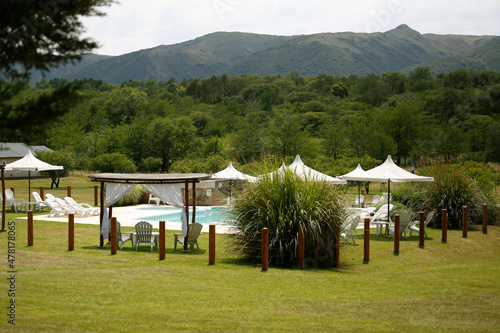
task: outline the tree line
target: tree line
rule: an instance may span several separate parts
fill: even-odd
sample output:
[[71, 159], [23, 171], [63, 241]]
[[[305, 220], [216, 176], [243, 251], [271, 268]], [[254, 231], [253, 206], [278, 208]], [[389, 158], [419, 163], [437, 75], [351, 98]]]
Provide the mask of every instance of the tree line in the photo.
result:
[[[56, 151], [52, 154], [45, 157], [63, 164], [69, 169], [85, 169], [106, 172], [218, 172], [230, 160], [242, 165], [260, 160], [263, 154], [271, 154], [289, 162], [299, 153], [307, 163], [326, 173], [336, 175], [350, 171], [359, 162], [365, 169], [374, 166], [390, 154], [399, 165], [419, 164], [423, 159], [442, 157], [454, 161], [500, 162], [500, 74], [493, 72], [474, 72], [462, 69], [433, 77], [428, 68], [420, 67], [408, 74], [389, 72], [382, 75], [335, 77], [331, 75], [301, 77], [297, 71], [284, 76], [214, 76], [204, 79], [188, 79], [178, 82], [172, 79], [163, 82], [135, 80], [113, 85], [100, 80], [86, 79], [69, 82], [64, 79], [41, 80], [33, 87], [25, 84], [10, 101], [13, 105], [39, 99], [61, 89], [71, 92], [72, 100], [64, 105], [66, 112], [53, 121], [26, 133], [13, 133], [28, 144], [44, 144]], [[3, 142], [12, 141], [3, 136]]]

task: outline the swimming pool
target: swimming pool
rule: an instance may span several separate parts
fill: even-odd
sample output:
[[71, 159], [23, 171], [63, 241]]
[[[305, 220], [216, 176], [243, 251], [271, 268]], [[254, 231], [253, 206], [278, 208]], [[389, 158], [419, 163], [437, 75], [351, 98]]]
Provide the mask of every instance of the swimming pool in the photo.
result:
[[[141, 207], [137, 208], [138, 215], [132, 219], [138, 221], [156, 222], [160, 221], [171, 222], [180, 222], [182, 208], [167, 206], [149, 206], [147, 207]], [[216, 223], [223, 224], [232, 218], [231, 213], [227, 212], [226, 207], [216, 206], [200, 206], [196, 208], [196, 212], [195, 221], [202, 224], [207, 224]], [[192, 223], [192, 206], [189, 209], [189, 223]]]

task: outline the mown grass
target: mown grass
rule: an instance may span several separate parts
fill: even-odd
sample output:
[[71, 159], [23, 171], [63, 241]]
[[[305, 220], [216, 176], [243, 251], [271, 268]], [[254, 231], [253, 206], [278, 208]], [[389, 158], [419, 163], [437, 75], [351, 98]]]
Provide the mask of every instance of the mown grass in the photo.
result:
[[[167, 252], [165, 261], [158, 260], [158, 251], [150, 252], [146, 245], [137, 252], [128, 244], [114, 256], [109, 249], [98, 249], [99, 226], [75, 224], [75, 251], [67, 252], [67, 223], [35, 221], [33, 247], [27, 247], [26, 220], [16, 220], [16, 332], [70, 332], [193, 331], [202, 332], [225, 331], [366, 331], [371, 332], [390, 331], [497, 332], [500, 325], [500, 227], [490, 227], [487, 235], [473, 230], [465, 240], [460, 231], [449, 231], [448, 244], [441, 244], [441, 230], [429, 229], [424, 249], [418, 248], [418, 237], [402, 240], [398, 257], [394, 255], [392, 238], [377, 237], [372, 230], [370, 262], [363, 265], [363, 239], [359, 230], [356, 245], [341, 247], [341, 265], [339, 269], [306, 270], [270, 268], [268, 272], [262, 273], [259, 266], [246, 264], [227, 246], [230, 235], [217, 235], [216, 265], [208, 266], [208, 234], [200, 236], [200, 251], [195, 250], [188, 254], [173, 251], [173, 231], [167, 231]], [[11, 331], [6, 314], [9, 297], [2, 298], [0, 331]], [[4, 254], [3, 272], [7, 272], [7, 233], [1, 233], [0, 237]], [[8, 284], [4, 277], [1, 292], [7, 296]], [[23, 214], [8, 213], [8, 222]]]

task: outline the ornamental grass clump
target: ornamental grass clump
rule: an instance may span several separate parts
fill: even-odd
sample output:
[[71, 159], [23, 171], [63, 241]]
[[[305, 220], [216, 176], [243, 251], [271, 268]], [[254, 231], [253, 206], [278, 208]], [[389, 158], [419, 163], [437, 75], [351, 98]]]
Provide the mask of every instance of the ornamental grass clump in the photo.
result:
[[304, 180], [288, 170], [271, 175], [266, 171], [259, 173], [265, 175], [256, 182], [248, 184], [237, 196], [232, 208], [235, 220], [230, 223], [240, 232], [235, 242], [236, 247], [245, 258], [258, 264], [261, 260], [261, 232], [264, 227], [269, 229], [269, 265], [281, 267], [290, 267], [297, 264], [298, 233], [300, 225], [304, 227], [305, 233], [305, 262], [308, 267], [329, 267], [333, 266], [334, 230], [335, 226], [341, 223], [345, 214], [345, 207], [343, 201], [344, 191], [337, 185], [333, 185], [326, 182]]

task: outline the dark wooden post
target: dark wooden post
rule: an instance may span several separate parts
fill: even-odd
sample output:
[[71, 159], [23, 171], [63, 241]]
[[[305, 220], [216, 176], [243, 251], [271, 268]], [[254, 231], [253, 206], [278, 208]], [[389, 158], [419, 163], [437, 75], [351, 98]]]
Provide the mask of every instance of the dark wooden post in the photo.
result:
[[98, 185], [94, 185], [94, 206], [98, 206]]
[[104, 247], [104, 240], [102, 235], [101, 232], [103, 221], [105, 207], [104, 206], [104, 186], [105, 182], [102, 181], [101, 183], [100, 198], [100, 226], [99, 230], [100, 240], [100, 246], [101, 248]]
[[462, 224], [463, 234], [463, 238], [467, 238], [468, 226], [468, 208], [469, 207], [465, 206], [463, 208]]
[[195, 182], [193, 182], [192, 187], [193, 195], [192, 193], [193, 201], [192, 218], [192, 223], [195, 223], [196, 207], [196, 186]]
[[111, 255], [113, 255], [117, 254], [117, 221], [116, 217], [112, 217], [111, 220], [110, 232], [111, 240]]
[[[185, 182], [185, 197], [184, 199], [185, 203], [186, 221], [187, 225], [187, 229], [185, 237], [185, 240], [187, 240], [189, 236], [189, 182]], [[182, 252], [187, 253], [189, 253], [188, 246], [188, 242], [186, 241], [184, 241], [184, 245], [183, 250]]]
[[301, 225], [300, 227], [299, 225], [298, 236], [298, 268], [300, 269], [304, 269], [305, 246], [304, 227]]
[[370, 259], [369, 253], [370, 233], [370, 220], [369, 218], [365, 218], [364, 221], [364, 258], [363, 263], [368, 263]]
[[68, 251], [73, 251], [74, 249], [74, 214], [72, 213], [70, 214], [68, 214]]
[[423, 249], [424, 248], [425, 236], [425, 221], [424, 223], [425, 217], [425, 213], [423, 212], [419, 212], [419, 247]]
[[13, 194], [15, 198], [15, 187], [13, 186], [11, 186], [10, 189], [13, 193]]
[[32, 210], [28, 210], [28, 218], [27, 222], [28, 228], [28, 246], [33, 246], [33, 212]]
[[159, 260], [165, 260], [165, 221], [160, 221], [159, 230]]
[[396, 213], [395, 217], [394, 234], [393, 232], [394, 238], [394, 255], [399, 255], [400, 241], [400, 215]]
[[442, 212], [442, 243], [447, 243], [447, 209], [443, 209]]
[[269, 232], [268, 228], [263, 228], [262, 231], [262, 246], [261, 253], [262, 251], [261, 266], [261, 271], [265, 273], [268, 269], [268, 238]]
[[215, 263], [215, 233], [216, 225], [214, 224], [210, 224], [209, 227], [209, 265], [214, 265]]
[[44, 188], [42, 185], [40, 188], [40, 196], [42, 200], [45, 200]]
[[334, 230], [334, 255], [334, 268], [338, 268], [339, 267], [340, 247], [340, 223], [337, 223]]
[[71, 187], [69, 184], [67, 187], [67, 196], [70, 197], [71, 197]]
[[487, 204], [483, 204], [483, 224], [482, 228], [483, 234], [487, 234], [487, 229], [488, 211], [488, 206]]

